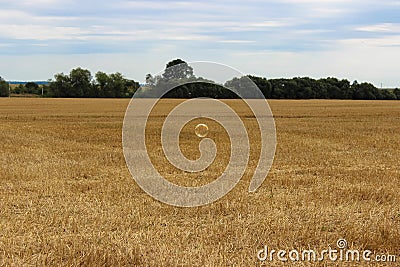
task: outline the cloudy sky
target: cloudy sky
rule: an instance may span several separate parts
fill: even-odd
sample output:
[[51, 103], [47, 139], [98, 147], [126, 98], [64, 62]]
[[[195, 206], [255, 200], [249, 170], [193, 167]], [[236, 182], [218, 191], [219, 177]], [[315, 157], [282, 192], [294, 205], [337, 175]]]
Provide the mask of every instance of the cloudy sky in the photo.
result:
[[281, 77], [307, 76], [317, 78], [331, 76], [361, 81], [369, 81], [380, 87], [400, 87], [400, 74], [398, 70], [400, 61], [400, 0], [302, 0], [190, 1], [70, 0], [0, 0], [0, 75], [8, 80], [47, 80], [60, 71], [66, 73], [78, 66], [89, 69], [94, 73], [99, 70], [110, 72], [120, 71], [128, 78], [143, 81], [146, 73], [159, 73], [170, 59], [181, 58], [187, 61], [211, 61], [229, 65], [247, 74], [254, 74], [270, 78]]

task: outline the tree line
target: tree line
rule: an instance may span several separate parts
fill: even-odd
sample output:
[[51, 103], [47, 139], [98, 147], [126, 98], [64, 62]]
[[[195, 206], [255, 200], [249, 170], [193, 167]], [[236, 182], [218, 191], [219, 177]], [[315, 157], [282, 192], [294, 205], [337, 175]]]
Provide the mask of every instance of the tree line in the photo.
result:
[[243, 77], [236, 77], [222, 85], [215, 84], [211, 81], [198, 77], [194, 76], [192, 67], [180, 58], [167, 63], [164, 73], [154, 77], [150, 74], [146, 74], [146, 86], [142, 87], [139, 93], [146, 97], [151, 97], [158, 94], [158, 91], [163, 91], [167, 88], [176, 87], [166, 94], [164, 98], [180, 98], [203, 97], [222, 98], [226, 99], [239, 97], [234, 92], [240, 89], [246, 98], [256, 98], [260, 97], [245, 90], [251, 86], [253, 81], [261, 91], [264, 97], [268, 99], [344, 99], [367, 100], [400, 100], [400, 89], [389, 90], [376, 88], [373, 84], [365, 82], [361, 83], [355, 81], [352, 83], [344, 78], [340, 80], [332, 77], [319, 79], [315, 79], [307, 77], [297, 77], [289, 79], [269, 79], [250, 75]]
[[[108, 74], [101, 71], [97, 72], [94, 77], [88, 69], [76, 68], [71, 70], [69, 74], [59, 73], [54, 75], [54, 79], [51, 80], [46, 84], [40, 86], [32, 81], [25, 84], [21, 84], [11, 90], [11, 93], [16, 94], [27, 94], [40, 95], [44, 97], [69, 98], [131, 98], [136, 91], [140, 87], [139, 83], [133, 80], [126, 79], [120, 72]], [[9, 86], [3, 79], [0, 83], [0, 96], [8, 96], [9, 90]]]
[[[351, 82], [345, 79], [338, 79], [333, 77], [318, 79], [303, 77], [272, 79], [250, 75], [243, 77], [234, 78], [224, 84], [216, 84], [212, 81], [200, 77], [196, 77], [191, 66], [181, 59], [176, 59], [167, 63], [164, 72], [160, 75], [146, 74], [146, 84], [141, 87], [138, 82], [125, 78], [120, 72], [109, 74], [99, 71], [93, 77], [90, 70], [79, 68], [72, 69], [69, 74], [59, 73], [45, 85], [41, 85], [31, 82], [17, 86], [10, 91], [15, 94], [29, 94], [40, 95], [44, 97], [52, 97], [125, 98], [130, 98], [137, 92], [138, 97], [154, 97], [167, 88], [174, 88], [163, 97], [170, 98], [191, 98], [200, 97], [223, 98], [238, 98], [234, 91], [239, 88], [245, 93], [244, 98], [257, 98], [258, 96], [246, 94], [246, 87], [251, 86], [248, 81], [254, 82], [261, 91], [265, 98], [270, 99], [346, 99], [369, 100], [400, 100], [400, 89], [389, 90], [376, 88], [373, 84], [365, 82], [359, 84], [357, 81]], [[9, 96], [9, 84], [0, 77], [0, 96]]]
[[385, 89], [378, 89], [373, 84], [365, 82], [361, 83], [355, 81], [352, 83], [344, 78], [340, 80], [332, 77], [320, 79], [318, 80], [306, 77], [298, 77], [290, 79], [272, 79], [268, 80], [261, 77], [249, 76], [253, 81], [262, 91], [266, 98], [279, 99], [343, 99], [366, 100], [400, 100], [400, 90], [396, 88], [395, 90]]
[[77, 97], [98, 98], [96, 97], [107, 98], [117, 98], [132, 97], [136, 90], [140, 87], [138, 82], [124, 78], [120, 72], [109, 74], [100, 71], [95, 74], [95, 77], [92, 77], [90, 70], [79, 68], [74, 69], [67, 75], [63, 73], [59, 73], [54, 76], [54, 80], [50, 81], [49, 85], [45, 87], [44, 94], [49, 97], [69, 97], [73, 98]]

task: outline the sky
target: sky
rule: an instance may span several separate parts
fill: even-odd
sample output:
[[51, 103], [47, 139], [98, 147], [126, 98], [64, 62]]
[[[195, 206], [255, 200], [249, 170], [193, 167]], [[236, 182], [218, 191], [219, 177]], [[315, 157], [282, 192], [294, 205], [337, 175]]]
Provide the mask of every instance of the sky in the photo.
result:
[[271, 78], [308, 76], [313, 78], [334, 77], [371, 82], [378, 87], [400, 87], [400, 73], [397, 68], [400, 61], [400, 0], [298, 0], [196, 1], [186, 0], [180, 1], [76, 0], [0, 0], [0, 76], [8, 80], [49, 80], [57, 73], [68, 73], [74, 67], [88, 68], [93, 74], [99, 70], [107, 72], [121, 72], [126, 77], [143, 83], [146, 73], [159, 73], [171, 59], [180, 58], [188, 62], [208, 61], [226, 64], [245, 73]]

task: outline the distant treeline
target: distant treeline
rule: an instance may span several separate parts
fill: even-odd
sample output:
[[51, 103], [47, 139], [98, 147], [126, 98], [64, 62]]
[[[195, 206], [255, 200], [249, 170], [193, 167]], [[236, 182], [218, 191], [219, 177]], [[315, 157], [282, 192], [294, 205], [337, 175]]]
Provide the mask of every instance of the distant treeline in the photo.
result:
[[[40, 85], [34, 82], [30, 82], [16, 86], [11, 89], [11, 94], [24, 95], [38, 95], [43, 97], [86, 98], [131, 98], [136, 91], [140, 87], [139, 83], [129, 79], [124, 78], [122, 74], [117, 72], [117, 73], [108, 74], [100, 71], [95, 74], [93, 78], [89, 70], [78, 68], [74, 69], [67, 75], [63, 73], [59, 73], [54, 76], [54, 79], [45, 84]], [[8, 96], [9, 90], [9, 86], [2, 78], [3, 89], [0, 89], [0, 96]]]
[[260, 77], [249, 76], [257, 85], [262, 91], [266, 98], [281, 99], [344, 99], [367, 100], [400, 100], [400, 90], [396, 89], [392, 90], [388, 89], [378, 89], [373, 84], [364, 82], [359, 84], [356, 80], [352, 83], [345, 79], [340, 80], [336, 78], [325, 78], [316, 80], [308, 77], [287, 79], [272, 79], [268, 80]]
[[[400, 100], [400, 89], [388, 90], [379, 89], [370, 83], [359, 83], [355, 80], [352, 84], [349, 80], [333, 78], [313, 79], [308, 77], [287, 79], [270, 79], [250, 75], [238, 78], [234, 78], [223, 85], [210, 84], [210, 81], [194, 76], [192, 67], [179, 58], [168, 63], [163, 74], [154, 77], [150, 74], [146, 74], [146, 85], [140, 93], [145, 97], [151, 97], [157, 95], [158, 91], [177, 86], [163, 97], [170, 98], [212, 97], [215, 98], [239, 98], [233, 91], [240, 90], [246, 98], [258, 98], [260, 95], [254, 95], [250, 92], [246, 92], [246, 88], [252, 87], [251, 81], [254, 82], [261, 91], [265, 98], [270, 99], [331, 99], [396, 100]], [[225, 88], [231, 88], [231, 91]]]
[[[137, 95], [144, 97], [155, 97], [158, 91], [164, 88], [174, 88], [163, 97], [170, 98], [188, 98], [201, 97], [224, 98], [239, 98], [236, 94], [226, 88], [240, 88], [240, 92], [245, 92], [244, 97], [251, 98], [259, 98], [257, 95], [246, 94], [246, 89], [249, 85], [249, 78], [255, 83], [266, 99], [346, 99], [369, 100], [400, 100], [400, 89], [379, 89], [370, 83], [351, 82], [345, 79], [330, 78], [316, 79], [305, 77], [298, 77], [290, 79], [270, 79], [249, 75], [244, 77], [234, 78], [223, 85], [215, 84], [211, 81], [194, 76], [192, 67], [180, 58], [167, 63], [164, 73], [154, 77], [150, 74], [146, 74], [146, 85], [141, 88]], [[47, 84], [39, 84], [32, 82], [21, 84], [11, 89], [11, 94], [31, 94], [46, 97], [53, 97], [124, 98], [131, 98], [140, 87], [139, 83], [133, 80], [127, 79], [120, 73], [107, 74], [100, 71], [93, 77], [88, 69], [77, 68], [72, 70], [68, 75], [61, 73], [56, 74]], [[0, 96], [8, 96], [10, 87], [4, 79], [0, 78]]]

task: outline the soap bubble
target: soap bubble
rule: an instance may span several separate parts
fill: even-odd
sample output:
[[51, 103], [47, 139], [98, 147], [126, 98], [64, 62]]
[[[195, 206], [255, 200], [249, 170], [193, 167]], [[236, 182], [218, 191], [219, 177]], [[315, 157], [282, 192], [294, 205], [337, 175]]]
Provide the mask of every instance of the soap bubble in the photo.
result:
[[198, 137], [203, 138], [207, 136], [209, 129], [207, 125], [202, 123], [200, 124], [198, 124], [195, 128], [195, 132]]

